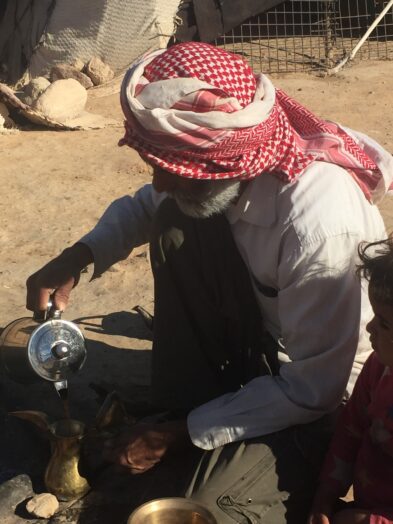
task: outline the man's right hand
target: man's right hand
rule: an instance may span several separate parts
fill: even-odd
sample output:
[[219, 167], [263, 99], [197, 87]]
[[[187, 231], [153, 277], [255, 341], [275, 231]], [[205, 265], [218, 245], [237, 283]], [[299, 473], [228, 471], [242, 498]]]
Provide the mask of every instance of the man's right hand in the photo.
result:
[[63, 311], [66, 307], [70, 296], [71, 290], [78, 284], [81, 272], [84, 267], [93, 262], [93, 256], [91, 251], [86, 244], [76, 243], [71, 247], [64, 250], [59, 256], [52, 260], [39, 270], [28, 278], [26, 283], [27, 289], [27, 294], [26, 305], [27, 309], [37, 312], [46, 310], [50, 296], [52, 296], [53, 304], [55, 308]]

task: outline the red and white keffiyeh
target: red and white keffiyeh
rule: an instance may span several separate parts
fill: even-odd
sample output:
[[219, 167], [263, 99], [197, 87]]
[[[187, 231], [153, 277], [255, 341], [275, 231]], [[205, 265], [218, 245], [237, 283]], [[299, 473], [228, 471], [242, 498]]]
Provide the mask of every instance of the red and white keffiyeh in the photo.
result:
[[273, 173], [285, 182], [294, 181], [313, 160], [331, 162], [345, 168], [354, 178], [369, 200], [375, 201], [386, 193], [393, 177], [393, 161], [391, 156], [365, 136], [355, 136], [337, 124], [319, 119], [303, 106], [272, 85], [266, 76], [254, 74], [246, 61], [238, 56], [206, 43], [188, 42], [146, 54], [131, 66], [124, 78], [121, 91], [121, 103], [126, 119], [126, 133], [120, 145], [126, 144], [134, 148], [150, 163], [183, 177], [202, 179], [223, 179], [228, 178], [251, 179], [263, 173]]

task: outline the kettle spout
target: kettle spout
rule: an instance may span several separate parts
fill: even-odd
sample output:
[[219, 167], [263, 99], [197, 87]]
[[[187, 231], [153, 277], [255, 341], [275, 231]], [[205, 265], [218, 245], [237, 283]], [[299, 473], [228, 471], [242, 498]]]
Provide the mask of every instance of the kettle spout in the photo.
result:
[[67, 380], [62, 380], [54, 382], [54, 386], [60, 398], [63, 400], [67, 398], [68, 389], [68, 385]]
[[50, 424], [48, 416], [44, 413], [40, 411], [27, 410], [25, 411], [21, 411], [9, 412], [8, 415], [16, 417], [31, 422], [44, 432], [47, 433], [50, 431]]

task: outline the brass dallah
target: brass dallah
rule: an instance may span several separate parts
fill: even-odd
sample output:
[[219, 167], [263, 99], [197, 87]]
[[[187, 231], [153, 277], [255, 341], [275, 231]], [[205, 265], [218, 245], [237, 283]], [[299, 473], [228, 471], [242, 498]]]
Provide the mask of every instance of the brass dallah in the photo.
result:
[[45, 472], [44, 480], [47, 490], [53, 494], [61, 501], [69, 501], [83, 496], [90, 488], [87, 480], [80, 474], [79, 467], [81, 444], [85, 431], [85, 427], [83, 423], [76, 420], [68, 419], [61, 420], [51, 424], [46, 414], [38, 411], [20, 411], [10, 413], [10, 415], [32, 422], [47, 436], [51, 443], [51, 456]]

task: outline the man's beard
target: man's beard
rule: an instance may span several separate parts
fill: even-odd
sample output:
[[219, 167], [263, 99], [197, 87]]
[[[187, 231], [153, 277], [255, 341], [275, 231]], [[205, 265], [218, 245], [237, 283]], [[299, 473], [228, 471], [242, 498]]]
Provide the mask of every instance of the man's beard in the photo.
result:
[[200, 191], [188, 191], [175, 189], [168, 194], [175, 199], [181, 211], [188, 216], [195, 218], [207, 218], [213, 215], [223, 213], [238, 196], [240, 189], [240, 182], [236, 180], [205, 180], [201, 181], [194, 181], [203, 184]]

